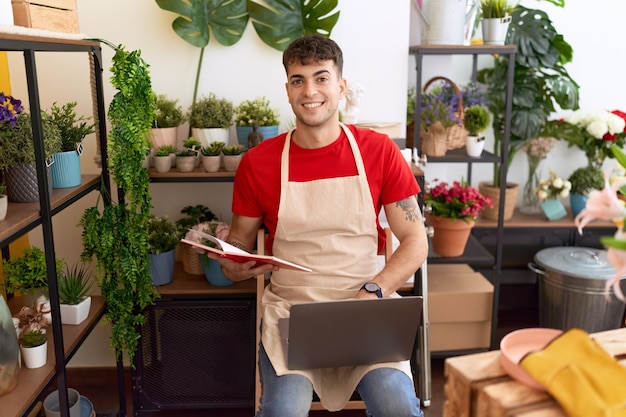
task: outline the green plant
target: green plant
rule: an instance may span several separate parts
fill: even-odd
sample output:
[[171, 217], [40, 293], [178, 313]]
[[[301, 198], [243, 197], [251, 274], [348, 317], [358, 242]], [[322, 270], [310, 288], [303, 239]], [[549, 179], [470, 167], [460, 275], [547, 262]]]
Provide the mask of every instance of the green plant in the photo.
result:
[[156, 97], [155, 106], [155, 115], [152, 124], [152, 128], [165, 128], [176, 127], [182, 124], [185, 120], [185, 115], [182, 106], [178, 105], [178, 99], [170, 99], [165, 95], [161, 94]]
[[203, 156], [217, 156], [221, 154], [223, 149], [225, 145], [223, 142], [212, 142], [209, 146], [201, 148], [201, 152]]
[[170, 150], [166, 147], [169, 145], [165, 145], [156, 149], [155, 154], [155, 156], [169, 156], [170, 154]]
[[168, 154], [176, 153], [178, 149], [173, 145], [164, 145], [159, 148], [160, 149], [168, 152]]
[[279, 114], [278, 109], [270, 107], [270, 103], [269, 100], [262, 96], [252, 100], [245, 100], [238, 105], [235, 110], [235, 123], [240, 126], [252, 126], [255, 120], [259, 126], [274, 126], [279, 124]]
[[571, 192], [586, 195], [588, 195], [591, 190], [602, 190], [604, 187], [604, 174], [600, 168], [592, 166], [586, 166], [577, 169], [572, 173], [568, 179], [571, 184]]
[[196, 76], [192, 103], [196, 102], [198, 87], [202, 66], [204, 50], [210, 39], [210, 28], [217, 42], [225, 46], [232, 46], [240, 40], [247, 26], [249, 18], [252, 18], [254, 28], [261, 39], [272, 48], [282, 51], [295, 39], [307, 34], [318, 33], [329, 36], [339, 17], [339, 12], [331, 13], [337, 8], [338, 0], [324, 0], [313, 2], [306, 0], [266, 0], [268, 8], [254, 1], [240, 0], [217, 2], [213, 0], [156, 0], [157, 5], [162, 9], [176, 13], [181, 16], [176, 17], [171, 26], [178, 36], [193, 46], [200, 48], [200, 52]]
[[20, 345], [25, 348], [31, 348], [43, 345], [47, 340], [46, 334], [39, 330], [30, 330], [22, 335], [20, 341]]
[[511, 14], [517, 6], [517, 2], [512, 2], [509, 0], [480, 0], [480, 10], [482, 18], [501, 18]]
[[184, 149], [177, 152], [176, 151], [176, 156], [179, 157], [193, 157], [197, 156], [197, 154], [194, 150], [190, 149]]
[[207, 207], [203, 205], [197, 205], [193, 206], [189, 205], [184, 207], [181, 211], [181, 213], [186, 215], [175, 222], [179, 230], [182, 235], [186, 234], [187, 231], [195, 225], [200, 223], [212, 221], [218, 219], [216, 215]]
[[[17, 292], [24, 293], [30, 290], [42, 289], [48, 287], [46, 259], [45, 254], [39, 247], [31, 246], [24, 249], [21, 256], [12, 256], [7, 260], [3, 260], [3, 267], [6, 290], [15, 293]], [[56, 259], [56, 272], [57, 276], [61, 276], [64, 264], [64, 260]]]
[[474, 136], [479, 136], [488, 128], [491, 121], [491, 116], [487, 107], [476, 104], [468, 107], [465, 110], [463, 122], [464, 126], [467, 130], [469, 135]]
[[78, 304], [89, 295], [92, 289], [92, 276], [87, 267], [84, 263], [76, 263], [70, 268], [67, 264], [63, 274], [59, 276], [58, 285], [58, 290], [60, 303], [65, 304], [74, 305]]
[[185, 148], [192, 149], [200, 149], [202, 145], [200, 141], [192, 137], [188, 138], [189, 139], [184, 140], [183, 145]]
[[111, 126], [108, 142], [110, 173], [118, 188], [119, 203], [114, 204], [104, 188], [101, 194], [104, 200], [104, 206], [101, 213], [98, 205], [87, 208], [81, 218], [83, 247], [82, 260], [87, 261], [96, 258], [98, 271], [98, 283], [107, 306], [106, 318], [112, 325], [111, 347], [115, 350], [117, 358], [121, 360], [126, 352], [131, 364], [140, 338], [138, 328], [146, 319], [141, 312], [159, 296], [154, 287], [149, 269], [148, 232], [151, 205], [148, 170], [143, 168], [145, 138], [154, 118], [155, 95], [152, 89], [147, 63], [142, 59], [140, 50], [127, 52], [123, 45], [116, 46], [104, 41], [108, 45], [115, 49], [111, 70], [113, 74], [110, 80], [116, 92], [109, 106], [108, 116]]
[[189, 117], [190, 127], [195, 128], [228, 128], [233, 123], [234, 107], [231, 101], [224, 98], [219, 98], [213, 93], [210, 94], [199, 99], [190, 106], [189, 113]]
[[226, 155], [239, 155], [246, 151], [246, 147], [242, 145], [232, 145], [230, 146], [225, 146], [222, 150], [223, 154]]
[[175, 249], [181, 237], [180, 231], [173, 220], [166, 216], [156, 216], [152, 215], [149, 222], [149, 231], [148, 238], [149, 250], [151, 254], [158, 254], [170, 251]]
[[6, 185], [4, 183], [0, 183], [0, 195], [4, 195], [6, 192]]
[[[13, 167], [24, 164], [33, 164], [35, 161], [35, 155], [34, 144], [31, 120], [31, 115], [24, 110], [17, 118], [15, 126], [5, 125], [0, 128], [0, 170]], [[41, 113], [43, 133], [44, 154], [47, 159], [51, 158], [53, 154], [61, 151], [61, 145], [62, 141], [59, 129], [52, 122], [49, 115], [42, 111]]]
[[60, 132], [62, 142], [61, 147], [62, 152], [76, 151], [77, 147], [84, 139], [87, 135], [95, 132], [94, 127], [95, 123], [88, 123], [93, 117], [77, 116], [75, 109], [78, 102], [69, 102], [60, 107], [54, 102], [50, 109], [50, 120], [56, 125]]
[[[512, 18], [507, 35], [506, 44], [512, 44], [516, 46], [513, 83], [513, 102], [511, 116], [510, 141], [508, 145], [508, 158], [506, 163], [509, 167], [516, 152], [526, 139], [541, 136], [556, 136], [544, 132], [548, 119], [558, 106], [562, 109], [578, 109], [578, 86], [569, 75], [564, 65], [572, 61], [572, 48], [556, 30], [547, 14], [540, 10], [532, 10], [518, 5], [512, 14]], [[478, 81], [486, 86], [490, 110], [493, 116], [492, 124], [494, 133], [494, 154], [501, 156], [505, 119], [508, 58], [505, 54], [494, 58], [494, 66], [478, 71]], [[500, 164], [494, 164], [493, 186], [500, 187]]]

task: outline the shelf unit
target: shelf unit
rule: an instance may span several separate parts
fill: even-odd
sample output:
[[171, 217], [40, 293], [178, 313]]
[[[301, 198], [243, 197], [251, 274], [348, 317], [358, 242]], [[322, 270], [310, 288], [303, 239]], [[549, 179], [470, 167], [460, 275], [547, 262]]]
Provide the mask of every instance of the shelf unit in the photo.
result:
[[[81, 186], [65, 189], [53, 189], [52, 194], [48, 193], [48, 181], [42, 140], [41, 119], [39, 111], [31, 111], [33, 127], [36, 163], [40, 201], [36, 203], [9, 203], [8, 214], [4, 221], [0, 222], [0, 244], [4, 258], [8, 256], [8, 246], [11, 241], [41, 225], [48, 273], [48, 284], [53, 322], [48, 330], [49, 352], [47, 364], [43, 367], [35, 369], [21, 368], [17, 389], [0, 398], [0, 408], [4, 417], [25, 416], [33, 412], [38, 405], [38, 398], [54, 379], [60, 392], [61, 417], [69, 417], [67, 393], [66, 365], [107, 310], [101, 296], [92, 296], [92, 305], [88, 319], [79, 326], [61, 325], [57, 280], [55, 265], [55, 253], [52, 217], [92, 192], [110, 188], [106, 158], [106, 119], [103, 95], [101, 46], [99, 42], [7, 34], [0, 34], [0, 51], [22, 52], [24, 57], [30, 109], [40, 109], [39, 90], [36, 61], [36, 53], [72, 52], [87, 53], [92, 59], [91, 76], [95, 93], [92, 98], [97, 108], [99, 146], [102, 157], [102, 167], [101, 176], [82, 176]], [[8, 304], [14, 314], [22, 305], [19, 297], [13, 297]]]
[[[514, 45], [491, 46], [477, 45], [464, 46], [460, 45], [419, 45], [409, 47], [409, 53], [414, 56], [416, 68], [416, 86], [419, 91], [423, 86], [422, 78], [423, 60], [424, 56], [461, 55], [472, 55], [472, 81], [476, 81], [478, 60], [478, 55], [491, 55], [496, 54], [508, 57], [506, 101], [505, 99], [505, 124], [500, 157], [485, 150], [479, 158], [468, 157], [463, 149], [449, 150], [444, 157], [428, 157], [428, 163], [462, 163], [467, 164], [467, 181], [471, 183], [472, 177], [472, 166], [476, 163], [500, 163], [500, 172], [501, 184], [497, 226], [497, 243], [495, 251], [495, 256], [482, 247], [474, 237], [470, 236], [465, 252], [460, 258], [443, 258], [430, 251], [428, 263], [468, 263], [493, 266], [493, 276], [491, 281], [494, 289], [493, 296], [491, 339], [491, 349], [497, 348], [497, 333], [502, 253], [504, 197], [507, 170], [508, 146], [510, 134], [515, 56], [516, 50]], [[420, 154], [420, 127], [419, 122], [421, 118], [421, 94], [417, 91], [414, 118], [414, 143]]]

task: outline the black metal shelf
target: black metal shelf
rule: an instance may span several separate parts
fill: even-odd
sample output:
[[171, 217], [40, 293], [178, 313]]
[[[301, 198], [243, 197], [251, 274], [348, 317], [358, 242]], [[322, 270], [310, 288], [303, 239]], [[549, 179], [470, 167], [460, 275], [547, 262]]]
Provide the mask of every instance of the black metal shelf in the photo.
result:
[[429, 246], [428, 263], [435, 264], [464, 264], [487, 265], [492, 265], [495, 260], [494, 256], [485, 248], [480, 243], [474, 236], [470, 235], [463, 254], [457, 257], [442, 257], [432, 250], [432, 245]]
[[[478, 55], [496, 55], [508, 57], [507, 80], [504, 133], [499, 156], [487, 151], [483, 151], [482, 156], [475, 158], [469, 157], [464, 149], [448, 150], [444, 157], [426, 157], [427, 163], [467, 163], [467, 181], [471, 183], [472, 179], [472, 167], [474, 163], [487, 163], [500, 164], [500, 177], [501, 181], [497, 228], [497, 243], [494, 257], [475, 240], [470, 238], [463, 256], [456, 258], [442, 258], [433, 253], [429, 254], [428, 263], [459, 263], [490, 264], [494, 265], [494, 274], [491, 281], [494, 287], [491, 338], [491, 349], [497, 349], [497, 331], [502, 253], [503, 223], [508, 153], [512, 107], [513, 81], [516, 47], [512, 45], [491, 46], [481, 45], [419, 45], [409, 47], [409, 53], [415, 57], [416, 73], [416, 86], [419, 91], [422, 87], [422, 65], [424, 56], [433, 55], [468, 55], [473, 57], [471, 79], [474, 83], [477, 78]], [[417, 91], [414, 116], [414, 145], [420, 153], [421, 94]], [[473, 256], [477, 256], [476, 261], [468, 260]]]
[[[0, 245], [3, 249], [3, 256], [9, 256], [8, 251], [4, 249], [14, 240], [36, 227], [41, 225], [46, 259], [48, 286], [50, 297], [52, 319], [51, 332], [53, 339], [54, 366], [48, 375], [43, 375], [43, 371], [37, 373], [41, 387], [36, 384], [30, 384], [20, 376], [20, 380], [14, 394], [8, 394], [0, 399], [0, 408], [7, 417], [31, 415], [42, 388], [47, 387], [55, 378], [60, 393], [61, 417], [69, 417], [67, 391], [66, 364], [80, 346], [104, 313], [105, 309], [103, 304], [92, 312], [89, 318], [81, 327], [84, 332], [77, 336], [73, 336], [63, 329], [61, 322], [56, 269], [52, 217], [76, 202], [91, 192], [105, 188], [110, 191], [110, 184], [107, 167], [106, 130], [106, 118], [102, 80], [102, 60], [100, 43], [96, 41], [76, 40], [2, 33], [0, 37], [0, 51], [22, 52], [24, 56], [26, 78], [33, 128], [35, 159], [38, 181], [39, 203], [21, 203], [17, 213], [12, 213], [16, 207], [9, 205], [10, 212], [0, 227]], [[92, 98], [97, 107], [97, 111], [99, 147], [102, 158], [101, 176], [83, 176], [81, 186], [63, 190], [55, 190], [50, 195], [43, 143], [42, 124], [40, 112], [31, 110], [43, 108], [40, 103], [36, 59], [36, 52], [71, 52], [88, 53], [91, 58], [91, 79], [94, 83], [95, 94]], [[67, 340], [64, 340], [64, 333], [68, 333]], [[105, 196], [106, 203], [111, 201]], [[66, 351], [68, 345], [72, 346]]]

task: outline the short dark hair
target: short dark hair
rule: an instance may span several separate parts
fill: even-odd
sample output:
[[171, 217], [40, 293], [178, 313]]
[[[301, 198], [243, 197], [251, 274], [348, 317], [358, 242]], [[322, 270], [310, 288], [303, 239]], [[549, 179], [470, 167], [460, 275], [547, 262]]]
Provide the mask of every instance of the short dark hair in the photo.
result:
[[332, 60], [337, 68], [338, 74], [341, 77], [343, 65], [343, 56], [340, 47], [332, 40], [318, 34], [312, 34], [294, 40], [283, 53], [283, 65], [287, 73], [288, 65], [298, 62], [303, 65], [325, 61]]

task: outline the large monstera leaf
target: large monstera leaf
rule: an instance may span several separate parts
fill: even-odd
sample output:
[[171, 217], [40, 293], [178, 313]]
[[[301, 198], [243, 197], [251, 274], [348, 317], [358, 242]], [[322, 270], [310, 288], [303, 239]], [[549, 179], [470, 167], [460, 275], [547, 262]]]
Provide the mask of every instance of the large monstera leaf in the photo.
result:
[[339, 17], [339, 12], [331, 14], [337, 8], [338, 0], [264, 0], [269, 8], [254, 1], [248, 0], [248, 12], [258, 35], [268, 46], [283, 52], [293, 40], [308, 34], [318, 33], [324, 36], [329, 36]]
[[246, 27], [249, 17], [246, 10], [246, 0], [156, 0], [157, 5], [162, 9], [181, 15], [172, 22], [172, 29], [184, 40], [196, 47], [203, 48], [208, 45], [210, 39], [209, 26], [217, 41], [224, 46], [232, 46], [240, 40]]

